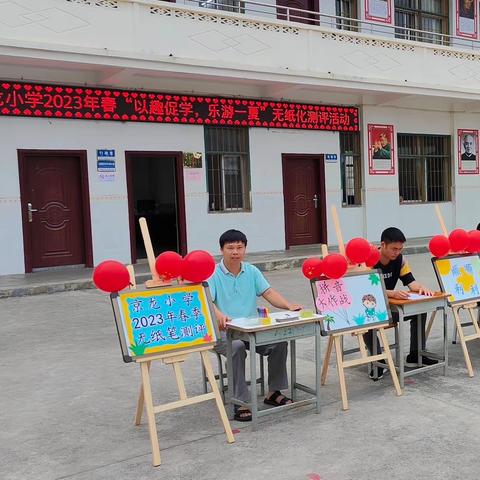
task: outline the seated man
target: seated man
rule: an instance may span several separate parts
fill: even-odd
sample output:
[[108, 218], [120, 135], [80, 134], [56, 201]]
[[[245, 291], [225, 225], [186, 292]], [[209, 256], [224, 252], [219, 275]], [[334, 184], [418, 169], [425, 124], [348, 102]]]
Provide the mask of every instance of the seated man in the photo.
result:
[[[409, 292], [404, 290], [394, 290], [399, 279], [402, 281], [403, 285], [408, 287], [409, 291], [431, 296], [434, 293], [416, 281], [405, 258], [401, 255], [406, 239], [404, 235], [398, 228], [390, 227], [383, 231], [381, 235], [380, 260], [373, 268], [380, 269], [383, 277], [388, 298], [403, 299], [407, 299]], [[411, 367], [417, 365], [418, 359], [418, 339], [417, 328], [418, 316], [411, 316], [404, 319], [410, 321], [410, 352], [407, 356], [405, 365]], [[421, 343], [421, 349], [425, 351], [425, 327], [427, 314], [425, 312], [421, 317], [422, 326], [421, 327], [422, 336]], [[371, 353], [373, 349], [373, 331], [371, 330], [364, 335], [364, 337], [368, 348]], [[423, 365], [432, 365], [438, 363], [438, 361], [422, 355], [422, 361]], [[378, 367], [378, 378], [382, 378], [384, 370], [382, 367]], [[393, 321], [398, 323], [398, 312], [392, 312]], [[377, 338], [377, 352], [381, 352], [380, 346]], [[370, 373], [370, 378], [374, 379], [373, 370]]]
[[[271, 287], [263, 275], [255, 266], [243, 261], [246, 252], [247, 238], [243, 233], [237, 230], [227, 230], [219, 239], [220, 247], [223, 259], [216, 267], [214, 274], [208, 281], [215, 312], [221, 333], [221, 337], [215, 348], [218, 353], [226, 356], [226, 322], [233, 318], [248, 317], [257, 317], [257, 297], [262, 296], [274, 307], [291, 310], [297, 310], [302, 309], [300, 305], [290, 303]], [[283, 342], [270, 345], [260, 346], [256, 348], [257, 353], [268, 356], [268, 394], [264, 400], [266, 404], [277, 406], [292, 403], [292, 400], [280, 392], [288, 387], [286, 364], [287, 354], [287, 342]], [[235, 340], [232, 345], [233, 351], [233, 394], [235, 398], [245, 402], [249, 401], [250, 397], [245, 378], [245, 368], [246, 350], [250, 346], [241, 340]], [[235, 406], [235, 419], [239, 421], [251, 421], [252, 417], [250, 410], [246, 408]]]

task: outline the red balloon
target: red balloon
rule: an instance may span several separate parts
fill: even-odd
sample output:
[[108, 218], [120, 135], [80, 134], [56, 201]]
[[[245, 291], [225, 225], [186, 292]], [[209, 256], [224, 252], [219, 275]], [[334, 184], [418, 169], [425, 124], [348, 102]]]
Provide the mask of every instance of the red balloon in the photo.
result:
[[473, 230], [468, 233], [469, 239], [469, 241], [466, 250], [470, 253], [479, 253], [480, 251], [480, 231], [476, 230]]
[[93, 275], [93, 281], [96, 287], [101, 290], [110, 293], [119, 291], [127, 287], [130, 283], [130, 275], [125, 265], [115, 260], [105, 260], [98, 265], [94, 270]]
[[329, 254], [323, 259], [322, 266], [324, 274], [329, 278], [333, 279], [337, 279], [341, 277], [346, 273], [348, 266], [346, 258], [340, 254]]
[[440, 258], [446, 256], [449, 252], [451, 248], [450, 241], [446, 236], [442, 235], [436, 235], [430, 240], [429, 245], [429, 249], [431, 253], [434, 257]]
[[310, 257], [305, 260], [302, 265], [302, 272], [304, 276], [308, 279], [313, 279], [311, 278], [319, 277], [322, 273], [322, 266], [323, 262], [320, 258]]
[[159, 276], [166, 280], [174, 279], [182, 275], [183, 260], [181, 256], [177, 253], [172, 251], [167, 251], [160, 254], [157, 258], [155, 264], [155, 268]]
[[366, 260], [365, 263], [367, 267], [372, 267], [377, 264], [380, 259], [380, 252], [378, 248], [375, 245], [371, 244], [370, 247], [370, 251], [369, 255]]
[[370, 243], [363, 238], [354, 238], [347, 243], [346, 248], [346, 256], [350, 259], [352, 263], [357, 264], [365, 262], [370, 254]]
[[452, 252], [461, 252], [465, 250], [468, 244], [469, 240], [468, 234], [465, 230], [461, 229], [457, 229], [450, 232], [449, 238]]
[[212, 255], [205, 251], [197, 250], [187, 254], [183, 260], [182, 277], [186, 280], [195, 283], [207, 280], [213, 273], [215, 269], [215, 261]]

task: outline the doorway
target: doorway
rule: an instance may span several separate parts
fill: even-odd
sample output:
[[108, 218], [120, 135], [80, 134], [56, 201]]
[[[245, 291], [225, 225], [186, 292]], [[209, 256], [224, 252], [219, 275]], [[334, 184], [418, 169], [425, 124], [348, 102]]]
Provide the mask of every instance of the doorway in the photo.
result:
[[132, 264], [139, 259], [146, 258], [146, 253], [138, 221], [142, 217], [146, 218], [155, 255], [168, 250], [177, 252], [183, 255], [187, 253], [186, 240], [186, 228], [183, 171], [183, 156], [181, 152], [126, 152], [126, 167], [130, 225], [131, 248]]
[[24, 245], [25, 269], [27, 273], [36, 269], [76, 265], [93, 266], [87, 163], [86, 152], [65, 151], [18, 150], [20, 187]]
[[327, 243], [325, 196], [325, 184], [324, 161], [323, 155], [282, 154], [282, 163], [284, 198], [285, 228], [285, 240], [287, 249], [292, 246]]

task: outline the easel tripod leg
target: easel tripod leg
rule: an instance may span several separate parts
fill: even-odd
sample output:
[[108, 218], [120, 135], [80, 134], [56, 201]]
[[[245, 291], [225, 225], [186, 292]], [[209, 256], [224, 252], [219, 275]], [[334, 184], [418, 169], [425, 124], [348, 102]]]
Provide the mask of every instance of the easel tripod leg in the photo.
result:
[[160, 452], [154, 411], [149, 371], [148, 361], [141, 364], [142, 381], [144, 401], [146, 409], [152, 452], [152, 464], [158, 467], [161, 463]]
[[397, 374], [393, 360], [390, 348], [389, 347], [388, 339], [383, 328], [380, 328], [379, 331], [384, 350], [385, 355], [392, 379], [397, 395], [398, 396], [402, 396], [402, 390], [401, 390]]
[[218, 386], [216, 382], [208, 351], [200, 352], [205, 369], [207, 377], [208, 378], [213, 392], [215, 396], [216, 405], [220, 415], [227, 438], [228, 443], [233, 443], [235, 440], [231, 428], [220, 393]]
[[[136, 426], [140, 425], [143, 411], [144, 401], [143, 380], [140, 386], [138, 399], [137, 401], [137, 405], [135, 419], [135, 424]], [[151, 361], [145, 363], [147, 364], [147, 369], [149, 370], [151, 365]]]
[[348, 402], [347, 393], [346, 389], [345, 376], [343, 364], [343, 353], [341, 339], [339, 336], [335, 336], [335, 348], [336, 352], [337, 364], [339, 378], [340, 386], [342, 401], [342, 406], [343, 410], [349, 410]]
[[458, 334], [462, 348], [467, 369], [469, 377], [473, 377], [474, 375], [473, 369], [467, 346], [466, 344], [465, 337], [461, 324], [461, 322], [458, 311], [458, 308], [454, 308], [453, 313]]
[[329, 336], [328, 339], [327, 349], [325, 355], [323, 364], [322, 368], [321, 379], [321, 385], [325, 385], [327, 377], [330, 359], [331, 357], [334, 340], [333, 336]]

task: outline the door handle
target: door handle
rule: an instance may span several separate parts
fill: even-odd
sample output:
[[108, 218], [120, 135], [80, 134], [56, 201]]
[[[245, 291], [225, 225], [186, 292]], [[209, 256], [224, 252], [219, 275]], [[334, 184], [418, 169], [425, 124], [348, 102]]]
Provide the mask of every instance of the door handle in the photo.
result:
[[33, 212], [37, 212], [38, 210], [33, 208], [32, 204], [30, 202], [26, 204], [28, 205], [27, 206], [28, 218], [29, 223], [33, 222]]
[[319, 208], [318, 207], [318, 198], [316, 193], [313, 198], [314, 206], [315, 209]]

